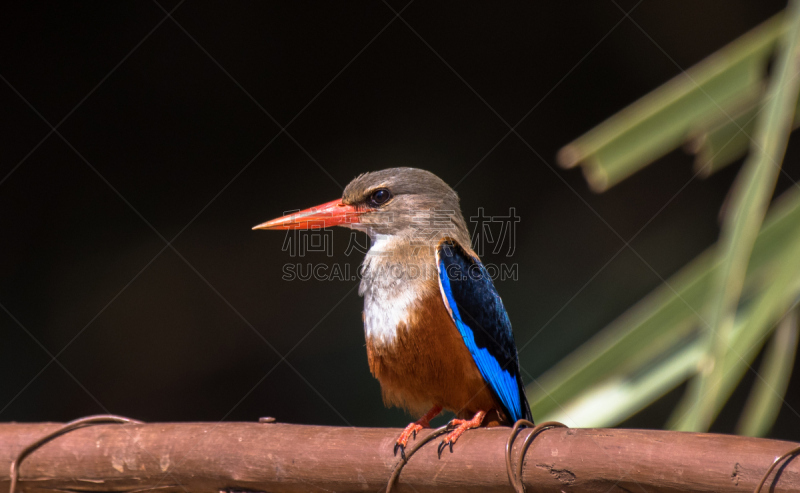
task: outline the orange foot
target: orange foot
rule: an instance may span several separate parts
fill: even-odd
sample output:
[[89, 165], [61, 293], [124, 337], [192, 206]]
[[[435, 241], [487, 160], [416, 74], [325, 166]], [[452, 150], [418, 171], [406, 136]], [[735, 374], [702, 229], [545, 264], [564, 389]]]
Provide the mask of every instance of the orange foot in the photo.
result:
[[469, 420], [459, 419], [454, 419], [450, 422], [450, 426], [455, 426], [455, 429], [446, 435], [439, 445], [438, 450], [439, 459], [441, 458], [441, 454], [444, 449], [449, 446], [451, 454], [453, 450], [453, 445], [464, 432], [470, 429], [479, 427], [486, 415], [486, 411], [478, 411], [473, 418]]
[[437, 416], [442, 410], [442, 406], [435, 406], [427, 413], [417, 421], [408, 425], [397, 440], [394, 449], [394, 453], [396, 456], [399, 448], [402, 457], [405, 461], [405, 448], [409, 440], [413, 436], [415, 439], [417, 432], [430, 427], [430, 421]]

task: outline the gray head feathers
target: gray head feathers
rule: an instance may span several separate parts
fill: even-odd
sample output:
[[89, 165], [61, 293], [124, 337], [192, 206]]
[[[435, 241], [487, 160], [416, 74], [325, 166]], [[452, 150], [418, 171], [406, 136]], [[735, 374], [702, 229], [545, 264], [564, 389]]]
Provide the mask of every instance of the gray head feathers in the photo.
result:
[[[361, 174], [348, 184], [343, 193], [342, 200], [345, 204], [352, 205], [364, 210], [359, 223], [351, 225], [351, 228], [364, 230], [375, 240], [378, 235], [403, 236], [417, 242], [434, 243], [446, 236], [452, 237], [465, 246], [470, 244], [468, 231], [460, 209], [458, 195], [442, 180], [432, 173], [421, 169], [403, 167], [393, 168]], [[389, 191], [388, 195], [384, 192], [375, 193], [382, 190]]]

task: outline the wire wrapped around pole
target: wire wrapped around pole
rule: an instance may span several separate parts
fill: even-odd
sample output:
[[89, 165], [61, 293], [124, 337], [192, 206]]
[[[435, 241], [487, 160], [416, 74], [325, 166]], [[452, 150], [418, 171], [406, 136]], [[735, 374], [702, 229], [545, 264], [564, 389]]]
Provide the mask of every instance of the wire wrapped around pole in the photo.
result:
[[[535, 426], [533, 422], [523, 419], [516, 422], [513, 426], [506, 445], [505, 452], [505, 460], [507, 473], [509, 481], [517, 493], [526, 493], [522, 479], [522, 473], [525, 455], [533, 440], [538, 434], [547, 429], [561, 427], [567, 428], [567, 426], [559, 422], [553, 421], [545, 422]], [[513, 444], [521, 426], [534, 428], [526, 438], [521, 448], [517, 465], [516, 474], [513, 470], [511, 455]]]
[[10, 479], [9, 493], [15, 493], [19, 475], [19, 470], [21, 463], [25, 458], [43, 445], [54, 439], [71, 431], [81, 428], [94, 425], [101, 424], [117, 423], [122, 424], [144, 424], [143, 422], [120, 416], [112, 415], [95, 415], [78, 419], [70, 422], [30, 444], [20, 451], [10, 465], [9, 475]]

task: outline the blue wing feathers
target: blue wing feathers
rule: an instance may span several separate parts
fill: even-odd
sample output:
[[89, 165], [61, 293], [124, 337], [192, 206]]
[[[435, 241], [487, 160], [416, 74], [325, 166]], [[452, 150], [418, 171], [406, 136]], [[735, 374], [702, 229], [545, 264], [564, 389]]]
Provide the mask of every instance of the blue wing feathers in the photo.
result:
[[439, 244], [437, 251], [440, 285], [455, 323], [481, 374], [505, 409], [507, 415], [514, 421], [524, 418], [533, 421], [520, 377], [517, 353], [510, 322], [501, 300], [486, 269], [480, 261], [468, 254], [454, 241], [448, 239]]

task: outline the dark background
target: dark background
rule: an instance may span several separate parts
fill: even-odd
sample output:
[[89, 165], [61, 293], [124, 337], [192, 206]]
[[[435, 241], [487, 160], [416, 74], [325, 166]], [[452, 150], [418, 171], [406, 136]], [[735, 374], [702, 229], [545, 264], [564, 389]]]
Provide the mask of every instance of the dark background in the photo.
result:
[[[520, 217], [513, 256], [486, 254], [485, 262], [518, 263], [519, 280], [498, 282], [520, 346], [535, 338], [519, 355], [529, 383], [716, 240], [718, 211], [740, 164], [705, 180], [693, 179], [692, 158], [677, 150], [603, 195], [591, 193], [579, 171], [557, 169], [554, 154], [566, 143], [781, 9], [784, 1], [615, 2], [520, 2], [501, 5], [473, 2], [291, 2], [212, 3], [187, 0], [181, 4], [144, 2], [86, 4], [19, 2], [0, 17], [0, 104], [3, 126], [0, 160], [0, 421], [63, 421], [94, 413], [113, 412], [148, 421], [246, 420], [270, 415], [283, 422], [365, 426], [401, 426], [410, 417], [382, 406], [379, 387], [368, 371], [355, 281], [281, 281], [284, 263], [359, 265], [361, 254], [345, 255], [350, 232], [335, 230], [332, 259], [319, 252], [295, 259], [283, 250], [283, 232], [252, 232], [251, 226], [291, 210], [335, 199], [348, 181], [361, 172], [396, 166], [424, 167], [458, 188], [464, 214], [506, 215], [513, 206]], [[624, 425], [661, 428], [681, 389]], [[800, 417], [784, 405], [772, 436], [800, 440]], [[753, 373], [714, 426], [715, 431], [732, 431]], [[800, 174], [797, 145], [791, 145], [778, 189], [786, 189]], [[800, 410], [794, 379], [786, 402]]]

